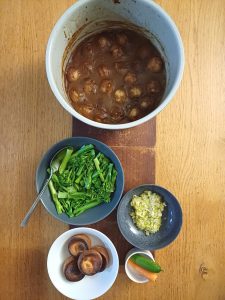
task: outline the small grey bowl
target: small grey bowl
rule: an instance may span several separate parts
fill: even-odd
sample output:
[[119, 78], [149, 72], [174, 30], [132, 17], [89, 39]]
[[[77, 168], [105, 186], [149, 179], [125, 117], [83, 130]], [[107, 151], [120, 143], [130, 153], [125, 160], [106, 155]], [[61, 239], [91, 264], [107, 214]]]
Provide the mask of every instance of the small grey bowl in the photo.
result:
[[115, 191], [111, 194], [111, 201], [108, 203], [104, 203], [100, 205], [90, 209], [76, 217], [69, 218], [65, 213], [57, 214], [55, 206], [53, 202], [48, 187], [42, 196], [41, 199], [42, 202], [47, 211], [54, 217], [59, 220], [65, 223], [78, 226], [92, 224], [98, 222], [106, 217], [115, 209], [119, 202], [121, 198], [124, 186], [124, 176], [123, 169], [118, 157], [116, 155], [107, 145], [97, 140], [91, 138], [85, 137], [72, 137], [63, 140], [52, 146], [44, 155], [40, 162], [36, 172], [36, 186], [37, 192], [39, 192], [45, 181], [48, 176], [47, 171], [51, 159], [57, 151], [65, 147], [70, 146], [75, 148], [79, 148], [84, 145], [89, 144], [93, 144], [96, 150], [101, 152], [112, 161], [118, 173], [117, 175]]
[[[154, 250], [162, 248], [166, 246], [176, 239], [179, 233], [182, 225], [182, 211], [179, 203], [177, 200], [169, 191], [162, 187], [156, 185], [150, 184], [145, 184], [132, 189], [127, 192], [121, 200], [117, 212], [117, 220], [119, 228], [122, 234], [127, 241], [138, 248], [144, 250]], [[150, 235], [146, 236], [144, 232], [138, 229], [135, 225], [130, 215], [132, 208], [130, 204], [133, 195], [139, 195], [147, 190], [154, 192], [160, 195], [162, 199], [166, 204], [166, 206], [163, 212], [162, 220], [162, 224], [158, 232]]]

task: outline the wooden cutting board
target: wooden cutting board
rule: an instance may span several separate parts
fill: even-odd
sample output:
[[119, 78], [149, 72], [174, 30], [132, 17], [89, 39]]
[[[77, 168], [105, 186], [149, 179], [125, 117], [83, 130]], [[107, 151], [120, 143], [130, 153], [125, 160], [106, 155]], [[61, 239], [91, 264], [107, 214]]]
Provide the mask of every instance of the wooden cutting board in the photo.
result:
[[[125, 193], [132, 188], [141, 184], [148, 183], [155, 183], [155, 154], [154, 150], [156, 135], [156, 120], [154, 119], [140, 126], [125, 130], [113, 131], [95, 128], [87, 125], [74, 118], [73, 121], [73, 129], [72, 136], [85, 136], [97, 139], [103, 142], [112, 148], [118, 156], [123, 166], [125, 177], [125, 184], [124, 193]], [[126, 254], [133, 246], [126, 241], [118, 229], [116, 218], [116, 210], [105, 219], [95, 224], [87, 226], [99, 230], [108, 236], [114, 244], [118, 252], [120, 260], [120, 264], [124, 264], [124, 261]]]

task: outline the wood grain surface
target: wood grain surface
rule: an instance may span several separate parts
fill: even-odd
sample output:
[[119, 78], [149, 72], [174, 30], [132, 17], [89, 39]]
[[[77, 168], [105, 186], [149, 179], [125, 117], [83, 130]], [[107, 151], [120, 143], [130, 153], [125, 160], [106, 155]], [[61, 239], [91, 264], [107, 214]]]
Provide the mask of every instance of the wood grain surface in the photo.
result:
[[[72, 136], [86, 136], [98, 139], [111, 147], [119, 158], [124, 170], [125, 181], [124, 192], [125, 193], [134, 187], [144, 183], [155, 183], [155, 154], [154, 150], [156, 133], [156, 122], [155, 118], [148, 122], [137, 127], [125, 130], [111, 131], [88, 126], [88, 125], [74, 118], [73, 121], [73, 129]], [[116, 211], [115, 211], [103, 220], [87, 227], [90, 227], [96, 229], [104, 233], [111, 239], [115, 246], [119, 255], [120, 265], [124, 265], [127, 252], [134, 247], [129, 243], [128, 243], [119, 230], [117, 223]]]
[[[157, 116], [156, 129], [156, 143], [154, 149], [156, 156], [156, 182], [172, 191], [180, 201], [183, 209], [184, 221], [181, 233], [173, 244], [157, 252], [156, 257], [165, 270], [155, 285], [148, 284], [140, 285], [135, 284], [126, 277], [123, 268], [111, 290], [99, 299], [152, 300], [225, 300], [225, 274], [224, 270], [225, 254], [225, 227], [224, 223], [225, 207], [225, 81], [225, 0], [175, 0], [171, 1], [159, 0], [158, 3], [171, 15], [180, 30], [185, 47], [186, 65], [183, 80], [178, 92], [169, 106]], [[0, 224], [0, 300], [32, 300], [67, 299], [56, 291], [48, 278], [46, 267], [46, 260], [49, 247], [56, 237], [68, 227], [52, 219], [40, 205], [32, 217], [27, 228], [20, 229], [19, 224], [35, 196], [34, 175], [37, 164], [45, 150], [58, 140], [71, 135], [72, 125], [72, 118], [59, 106], [51, 92], [46, 78], [44, 61], [46, 43], [52, 28], [58, 17], [75, 1], [71, 0], [20, 0], [14, 1], [0, 0], [0, 64], [1, 68], [0, 87], [1, 94], [0, 123], [0, 171], [1, 185]]]

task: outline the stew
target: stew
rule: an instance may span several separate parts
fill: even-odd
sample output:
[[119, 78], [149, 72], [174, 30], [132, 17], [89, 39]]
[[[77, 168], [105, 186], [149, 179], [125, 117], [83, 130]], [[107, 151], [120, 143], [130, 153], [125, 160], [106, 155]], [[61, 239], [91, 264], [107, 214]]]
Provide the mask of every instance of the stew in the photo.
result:
[[73, 50], [66, 66], [64, 76], [66, 92], [74, 109], [82, 115], [97, 122], [116, 124], [134, 121], [145, 116], [155, 109], [159, 104], [164, 94], [166, 82], [166, 77], [165, 64], [159, 52], [153, 44], [144, 36], [131, 30], [113, 29], [112, 30], [96, 33], [86, 38], [76, 47]]

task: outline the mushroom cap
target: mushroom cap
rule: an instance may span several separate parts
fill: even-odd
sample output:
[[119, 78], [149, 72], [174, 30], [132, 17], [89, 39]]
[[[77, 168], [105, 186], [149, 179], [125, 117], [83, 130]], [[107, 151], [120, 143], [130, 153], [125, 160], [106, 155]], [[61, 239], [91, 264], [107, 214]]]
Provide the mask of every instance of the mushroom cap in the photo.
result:
[[105, 49], [109, 47], [110, 47], [111, 43], [109, 39], [106, 37], [102, 35], [101, 35], [98, 40], [98, 44], [101, 49]]
[[84, 274], [81, 273], [77, 265], [77, 260], [79, 259], [72, 256], [69, 256], [65, 261], [63, 265], [63, 272], [67, 280], [74, 282], [79, 281], [84, 278]]
[[127, 96], [125, 90], [121, 88], [117, 89], [114, 93], [114, 97], [116, 102], [119, 103], [124, 103], [126, 100]]
[[121, 121], [125, 116], [124, 110], [122, 106], [121, 108], [121, 105], [115, 105], [111, 108], [110, 113], [111, 119], [116, 122]]
[[79, 235], [74, 235], [70, 240], [68, 246], [68, 250], [70, 253], [72, 255], [76, 257], [80, 255], [83, 252], [81, 251], [87, 250], [91, 248], [91, 240], [87, 235], [83, 234], [77, 234]]
[[93, 275], [97, 273], [101, 270], [102, 266], [102, 257], [100, 253], [97, 251], [92, 249], [90, 250], [84, 250], [80, 255], [78, 259], [78, 267], [81, 273], [82, 273], [89, 276]]
[[142, 95], [142, 91], [140, 87], [138, 86], [132, 86], [134, 87], [130, 88], [129, 93], [130, 97], [133, 98], [137, 98], [141, 96]]
[[138, 119], [139, 115], [140, 115], [140, 111], [139, 111], [138, 107], [133, 107], [130, 111], [128, 115], [129, 119], [133, 121]]
[[156, 80], [151, 80], [147, 85], [147, 92], [151, 94], [156, 94], [160, 92], [162, 88], [160, 82]]
[[134, 72], [130, 72], [130, 70], [124, 77], [124, 82], [128, 84], [133, 84], [137, 81], [137, 77], [135, 73]]
[[140, 108], [143, 110], [150, 109], [150, 110], [154, 109], [155, 104], [155, 100], [154, 98], [149, 96], [146, 96], [144, 97], [140, 99], [139, 98]]
[[159, 73], [158, 72], [162, 71], [163, 67], [163, 62], [161, 58], [157, 56], [154, 57], [150, 58], [152, 59], [149, 59], [147, 66], [147, 70], [148, 68], [151, 72], [155, 73]]
[[101, 272], [105, 270], [109, 262], [109, 255], [107, 250], [104, 246], [100, 246], [98, 245], [93, 247], [92, 246], [91, 250], [95, 250], [100, 253], [100, 254], [102, 257], [102, 268], [101, 266], [100, 272]]
[[113, 45], [110, 50], [111, 50], [111, 53], [114, 58], [121, 58], [124, 54], [124, 53], [121, 47], [117, 45]]
[[80, 76], [81, 75], [79, 70], [73, 67], [71, 67], [67, 70], [66, 75], [69, 82], [74, 82], [78, 80]]
[[92, 248], [91, 247], [91, 239], [88, 235], [84, 234], [77, 234], [71, 237], [74, 238], [78, 238], [84, 240], [88, 246], [88, 249]]
[[128, 38], [126, 34], [122, 32], [118, 33], [116, 35], [116, 40], [119, 45], [124, 46], [128, 43]]
[[100, 86], [100, 90], [102, 93], [109, 94], [111, 93], [113, 89], [113, 85], [112, 81], [108, 79], [104, 79], [103, 81], [102, 79]]

